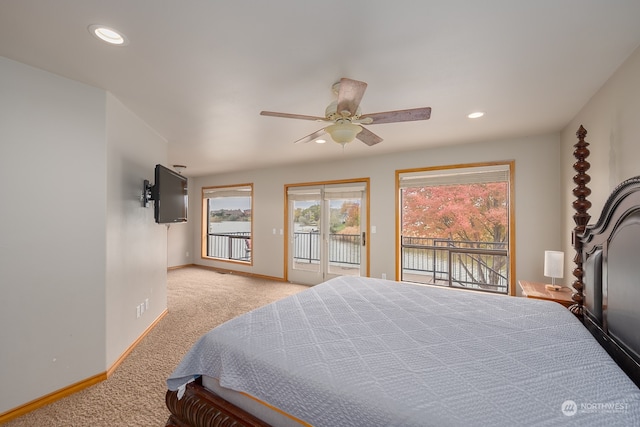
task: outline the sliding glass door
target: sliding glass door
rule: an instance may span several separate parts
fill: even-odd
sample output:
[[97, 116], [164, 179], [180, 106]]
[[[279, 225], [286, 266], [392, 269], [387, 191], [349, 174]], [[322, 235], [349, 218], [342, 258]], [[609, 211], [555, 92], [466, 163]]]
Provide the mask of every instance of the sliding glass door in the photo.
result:
[[317, 284], [336, 276], [349, 275], [366, 275], [366, 208], [366, 182], [315, 185], [311, 186], [292, 186], [287, 189], [288, 209], [288, 279], [293, 282], [307, 284]]

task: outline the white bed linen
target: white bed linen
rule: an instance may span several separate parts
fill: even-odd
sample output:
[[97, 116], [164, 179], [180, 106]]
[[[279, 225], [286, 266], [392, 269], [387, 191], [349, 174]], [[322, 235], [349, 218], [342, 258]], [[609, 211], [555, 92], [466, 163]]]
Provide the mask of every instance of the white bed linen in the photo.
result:
[[[339, 277], [234, 319], [209, 332], [196, 343], [167, 381], [170, 390], [175, 390], [195, 376], [206, 375], [219, 380], [221, 386], [246, 393], [317, 427], [353, 426], [540, 425], [640, 425], [640, 392], [576, 318], [558, 303], [400, 283], [379, 279]], [[568, 401], [575, 402], [576, 414], [570, 415], [571, 405], [562, 406]]]

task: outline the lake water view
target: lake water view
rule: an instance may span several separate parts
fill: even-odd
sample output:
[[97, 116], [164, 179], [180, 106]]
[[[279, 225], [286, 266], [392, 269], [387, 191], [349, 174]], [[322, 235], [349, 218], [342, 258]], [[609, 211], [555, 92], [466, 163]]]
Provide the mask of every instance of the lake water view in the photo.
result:
[[231, 233], [240, 232], [247, 233], [251, 232], [251, 221], [224, 221], [222, 222], [210, 223], [210, 233]]
[[[210, 228], [209, 232], [218, 234], [229, 233], [235, 233], [239, 232], [246, 233], [251, 233], [251, 222], [247, 221], [224, 221], [222, 222], [210, 223]], [[310, 232], [317, 231], [318, 227], [316, 226], [306, 226], [297, 223], [293, 225], [296, 232]]]

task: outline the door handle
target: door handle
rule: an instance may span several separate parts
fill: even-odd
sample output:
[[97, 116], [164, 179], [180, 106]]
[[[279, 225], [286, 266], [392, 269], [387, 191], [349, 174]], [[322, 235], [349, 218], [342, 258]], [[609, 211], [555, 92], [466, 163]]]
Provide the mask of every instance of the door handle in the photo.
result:
[[365, 246], [366, 244], [366, 232], [362, 232], [362, 246]]

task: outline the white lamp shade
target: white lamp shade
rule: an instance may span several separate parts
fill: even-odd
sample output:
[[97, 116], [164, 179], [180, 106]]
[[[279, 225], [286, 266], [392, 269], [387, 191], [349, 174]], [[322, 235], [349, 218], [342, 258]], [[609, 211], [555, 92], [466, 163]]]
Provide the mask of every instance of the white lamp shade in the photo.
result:
[[348, 123], [337, 123], [329, 126], [325, 128], [326, 132], [330, 134], [333, 140], [338, 143], [343, 144], [353, 141], [358, 133], [362, 131], [362, 127], [358, 125], [346, 122]]
[[545, 251], [544, 264], [544, 276], [548, 277], [557, 278], [562, 278], [564, 269], [564, 252], [558, 251]]

